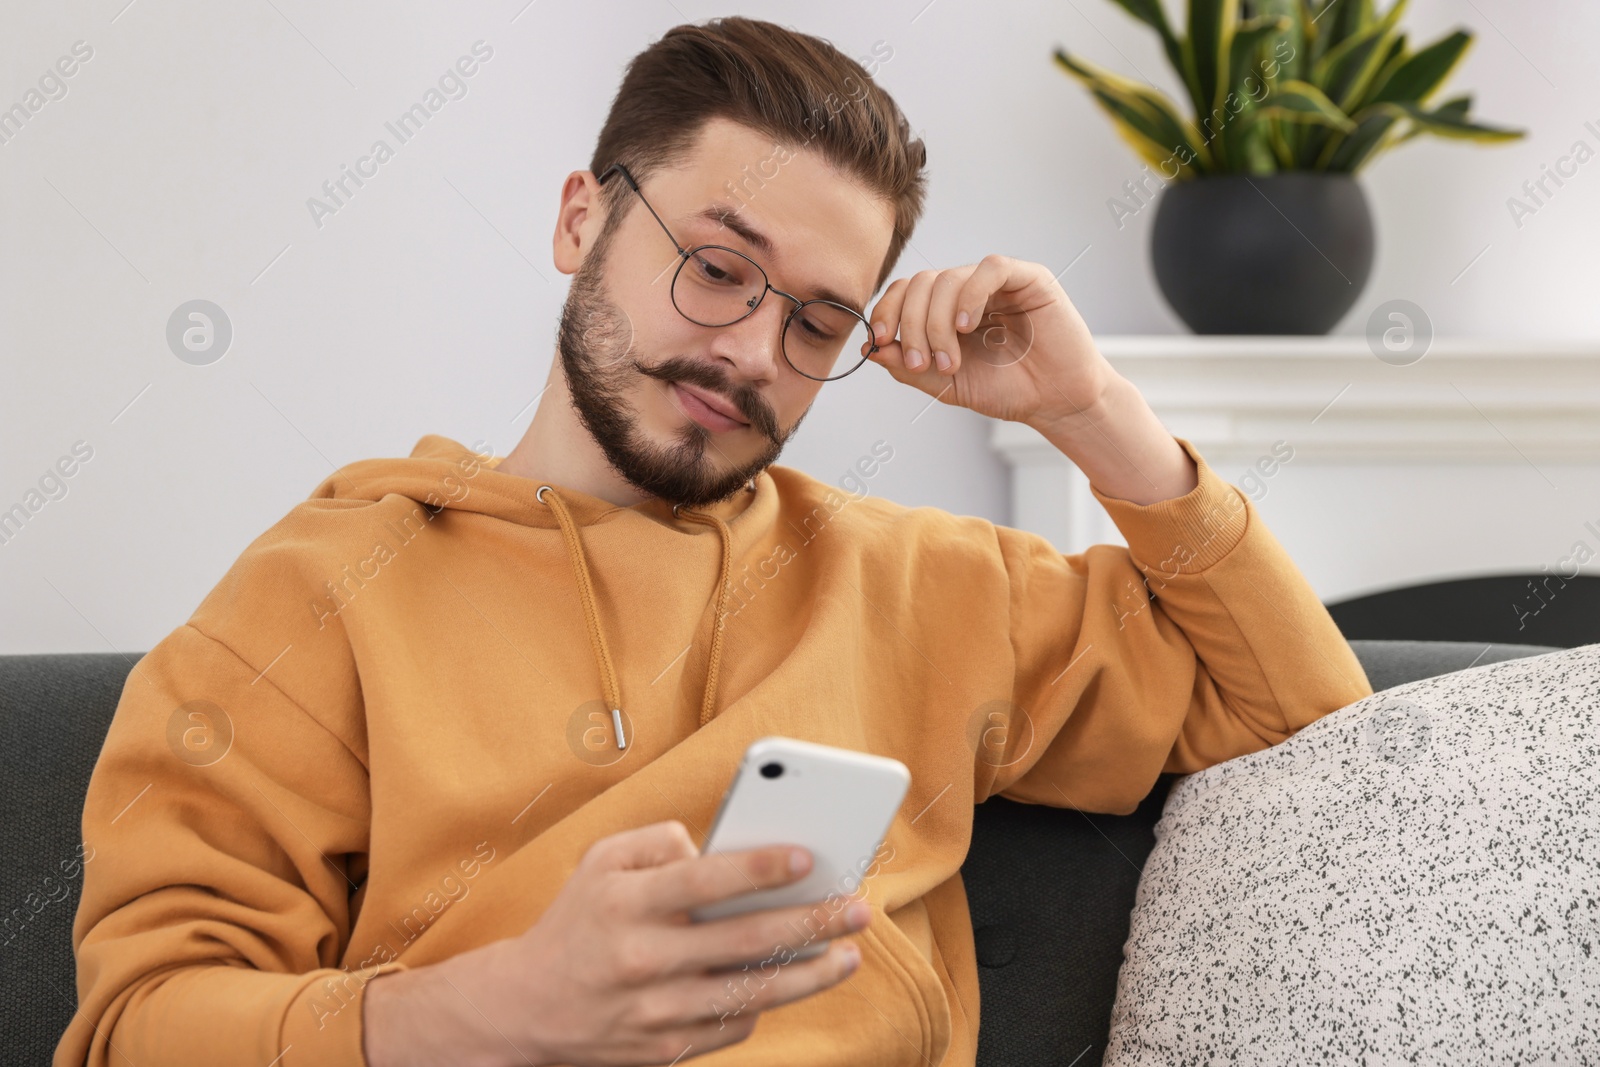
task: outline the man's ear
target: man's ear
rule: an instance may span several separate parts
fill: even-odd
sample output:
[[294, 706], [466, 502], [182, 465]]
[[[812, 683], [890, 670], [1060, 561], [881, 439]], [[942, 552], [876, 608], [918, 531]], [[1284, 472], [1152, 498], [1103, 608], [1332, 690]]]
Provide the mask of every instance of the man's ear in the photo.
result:
[[601, 198], [602, 188], [591, 171], [572, 171], [563, 183], [560, 206], [552, 243], [553, 261], [558, 270], [566, 275], [578, 271], [584, 257], [597, 240], [603, 226], [605, 214]]

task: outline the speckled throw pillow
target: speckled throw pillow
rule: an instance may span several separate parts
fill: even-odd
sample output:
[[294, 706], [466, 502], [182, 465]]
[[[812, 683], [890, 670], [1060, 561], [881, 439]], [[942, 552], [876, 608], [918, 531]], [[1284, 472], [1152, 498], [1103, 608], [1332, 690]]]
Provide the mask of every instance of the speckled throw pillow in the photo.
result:
[[1179, 779], [1171, 790], [1137, 892], [1104, 1062], [1107, 1067], [1219, 1064], [1600, 1064], [1600, 643], [1466, 670], [1385, 690], [1324, 716], [1283, 743]]

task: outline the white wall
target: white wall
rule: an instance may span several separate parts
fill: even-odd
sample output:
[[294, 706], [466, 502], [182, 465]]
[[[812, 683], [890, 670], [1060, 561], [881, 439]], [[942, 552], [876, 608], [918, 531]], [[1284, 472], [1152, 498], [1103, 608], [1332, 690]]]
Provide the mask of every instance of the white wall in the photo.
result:
[[[1056, 43], [1126, 72], [1173, 84], [1154, 39], [1106, 0], [747, 3], [719, 7], [677, 0], [598, 5], [552, 0], [440, 4], [82, 0], [6, 6], [0, 14], [0, 106], [9, 106], [79, 40], [94, 52], [0, 155], [0, 508], [9, 507], [81, 439], [95, 455], [0, 553], [0, 652], [144, 650], [185, 619], [240, 551], [341, 462], [404, 453], [430, 431], [509, 450], [526, 425], [552, 358], [554, 324], [567, 281], [550, 266], [549, 240], [562, 177], [585, 163], [624, 62], [673, 24], [736, 11], [818, 33], [857, 57], [884, 40], [894, 53], [878, 74], [930, 144], [932, 199], [899, 270], [967, 263], [995, 251], [1071, 269], [1062, 280], [1094, 329], [1108, 333], [1178, 332], [1149, 275], [1147, 210], [1119, 231], [1104, 204], [1139, 167], [1082, 91], [1049, 62]], [[1600, 121], [1600, 15], [1584, 0], [1417, 0], [1407, 21], [1416, 39], [1465, 23], [1480, 39], [1451, 86], [1474, 89], [1483, 118], [1532, 127], [1529, 140], [1498, 150], [1416, 141], [1369, 172], [1381, 239], [1376, 278], [1340, 332], [1354, 332], [1374, 304], [1401, 295], [1424, 306], [1443, 335], [1594, 336], [1600, 333], [1593, 240], [1600, 217], [1600, 161], [1589, 164], [1518, 230], [1504, 204], [1528, 180]], [[870, 368], [824, 392], [783, 461], [833, 481], [879, 437], [896, 449], [874, 491], [901, 501], [1008, 521], [1005, 469], [988, 447], [985, 419], [940, 405], [920, 416], [925, 397]], [[454, 100], [319, 229], [305, 204], [480, 38], [495, 50]], [[201, 297], [222, 306], [235, 328], [226, 358], [205, 368], [179, 362], [165, 344], [166, 322], [177, 305]]]

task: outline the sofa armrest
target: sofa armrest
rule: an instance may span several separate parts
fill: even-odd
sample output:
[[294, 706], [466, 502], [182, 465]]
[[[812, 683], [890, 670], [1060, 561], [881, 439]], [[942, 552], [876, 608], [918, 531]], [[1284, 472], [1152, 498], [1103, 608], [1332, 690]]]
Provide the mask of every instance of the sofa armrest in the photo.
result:
[[1560, 651], [1556, 646], [1513, 644], [1509, 643], [1489, 644], [1477, 642], [1385, 640], [1350, 640], [1348, 643], [1362, 665], [1375, 692], [1418, 680], [1500, 661]]

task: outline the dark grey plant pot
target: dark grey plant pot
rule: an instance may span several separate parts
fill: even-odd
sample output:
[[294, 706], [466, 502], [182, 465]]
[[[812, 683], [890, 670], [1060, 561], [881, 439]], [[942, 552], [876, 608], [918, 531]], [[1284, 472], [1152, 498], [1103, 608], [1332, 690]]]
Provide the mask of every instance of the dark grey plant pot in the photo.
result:
[[1306, 171], [1268, 175], [1220, 175], [1199, 177], [1170, 185], [1160, 197], [1152, 233], [1152, 260], [1161, 291], [1176, 313], [1197, 334], [1326, 334], [1357, 301], [1370, 275], [1375, 245], [1374, 228], [1365, 193], [1353, 175]]

